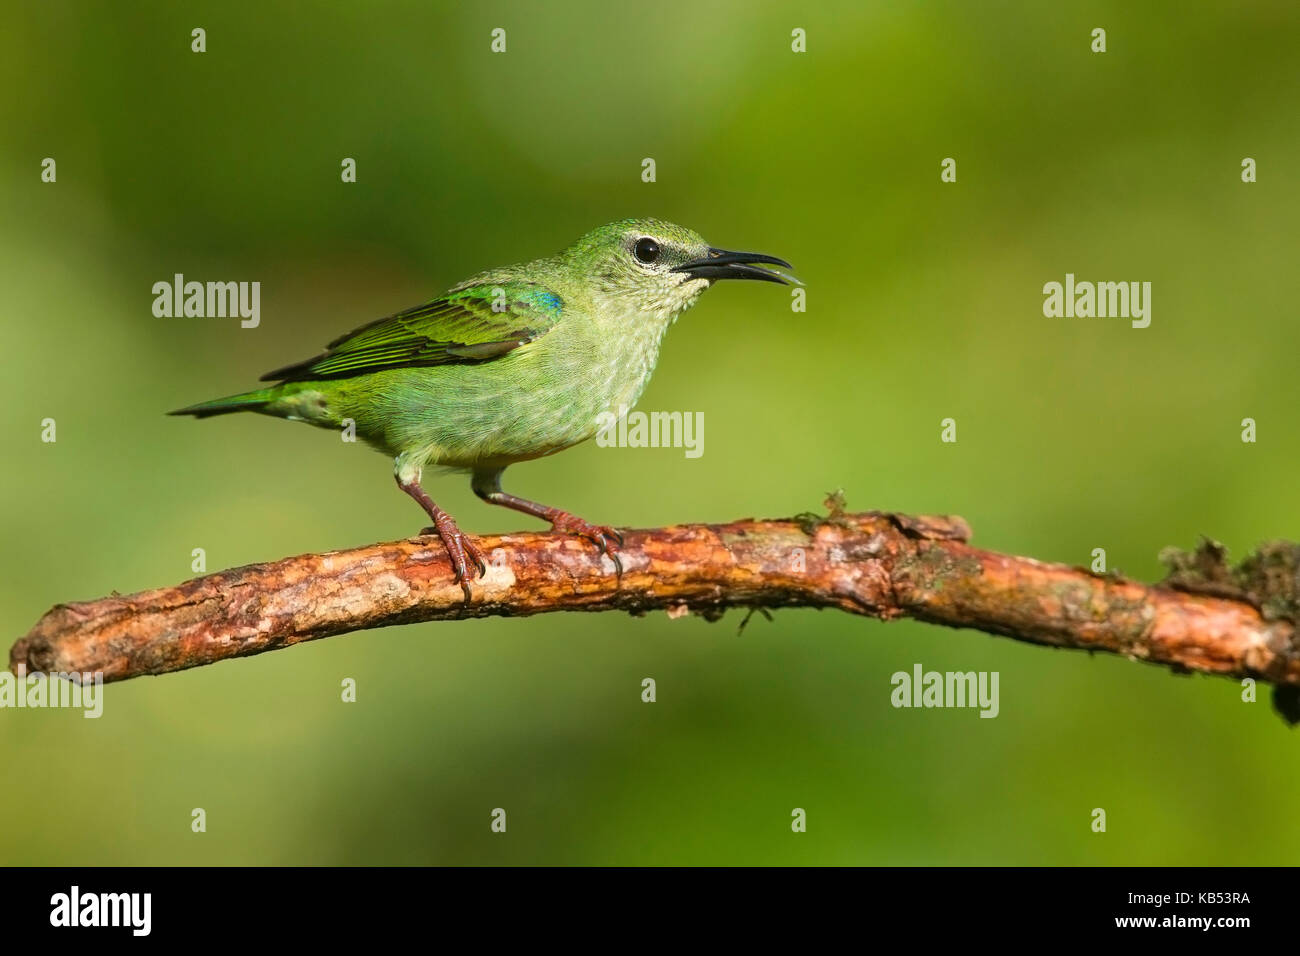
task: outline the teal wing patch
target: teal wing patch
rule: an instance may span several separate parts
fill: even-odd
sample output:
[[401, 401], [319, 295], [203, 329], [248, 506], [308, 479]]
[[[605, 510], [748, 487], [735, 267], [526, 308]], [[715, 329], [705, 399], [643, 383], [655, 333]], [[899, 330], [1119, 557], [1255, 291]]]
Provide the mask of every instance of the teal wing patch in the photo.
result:
[[262, 381], [295, 381], [346, 378], [388, 369], [478, 363], [495, 360], [546, 333], [559, 319], [564, 301], [541, 285], [521, 282], [505, 282], [464, 287], [425, 304], [367, 324], [332, 341], [321, 355], [262, 375]]

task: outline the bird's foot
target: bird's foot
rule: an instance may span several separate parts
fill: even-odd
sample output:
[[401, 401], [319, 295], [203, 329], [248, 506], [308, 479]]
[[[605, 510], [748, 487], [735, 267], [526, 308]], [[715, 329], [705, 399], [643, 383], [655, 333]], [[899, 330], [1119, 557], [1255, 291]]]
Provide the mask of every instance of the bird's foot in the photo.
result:
[[602, 554], [609, 557], [615, 568], [619, 580], [624, 570], [617, 550], [625, 543], [622, 534], [614, 528], [607, 526], [594, 525], [568, 512], [560, 512], [551, 518], [553, 531], [576, 535], [587, 539], [596, 544]]
[[435, 519], [435, 525], [421, 530], [421, 535], [430, 535], [437, 534], [442, 540], [454, 573], [454, 580], [461, 585], [467, 604], [471, 598], [470, 579], [474, 576], [468, 561], [472, 561], [474, 572], [481, 577], [486, 575], [487, 566], [484, 554], [472, 538], [461, 531], [449, 514], [442, 512]]

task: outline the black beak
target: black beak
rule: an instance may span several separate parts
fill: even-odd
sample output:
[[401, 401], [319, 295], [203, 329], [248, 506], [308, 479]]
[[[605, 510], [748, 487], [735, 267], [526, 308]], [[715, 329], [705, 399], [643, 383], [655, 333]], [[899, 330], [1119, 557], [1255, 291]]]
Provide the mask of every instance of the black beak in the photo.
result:
[[783, 260], [772, 256], [757, 253], [733, 252], [711, 247], [706, 257], [689, 261], [675, 267], [670, 271], [687, 273], [693, 279], [750, 279], [789, 284], [789, 279], [775, 272], [756, 266], [755, 263], [767, 263], [791, 269], [791, 265]]

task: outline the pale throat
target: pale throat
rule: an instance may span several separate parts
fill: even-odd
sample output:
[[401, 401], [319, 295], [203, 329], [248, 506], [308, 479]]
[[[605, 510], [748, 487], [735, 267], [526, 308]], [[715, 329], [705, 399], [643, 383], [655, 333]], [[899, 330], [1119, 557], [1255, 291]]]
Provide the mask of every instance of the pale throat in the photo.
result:
[[701, 289], [683, 298], [680, 294], [650, 302], [629, 302], [627, 296], [609, 297], [596, 304], [601, 313], [607, 347], [603, 349], [605, 361], [611, 366], [613, 388], [609, 397], [611, 410], [617, 413], [621, 404], [630, 408], [636, 404], [655, 369], [662, 341], [670, 325], [698, 298]]

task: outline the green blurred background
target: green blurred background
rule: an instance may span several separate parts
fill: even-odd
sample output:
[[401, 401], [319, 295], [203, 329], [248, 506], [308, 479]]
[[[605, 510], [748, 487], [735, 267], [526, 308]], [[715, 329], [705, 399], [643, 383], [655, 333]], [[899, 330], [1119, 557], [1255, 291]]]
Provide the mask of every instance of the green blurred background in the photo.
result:
[[[385, 458], [316, 430], [249, 415], [199, 423], [163, 411], [251, 386], [261, 372], [310, 355], [339, 332], [429, 297], [477, 269], [549, 254], [608, 219], [648, 214], [689, 224], [716, 244], [782, 254], [808, 283], [808, 313], [795, 315], [776, 286], [737, 283], [713, 291], [670, 332], [642, 408], [704, 412], [706, 453], [585, 446], [511, 471], [511, 490], [624, 527], [795, 514], [842, 485], [850, 507], [963, 514], [982, 546], [1082, 565], [1102, 546], [1113, 569], [1153, 579], [1160, 548], [1214, 534], [1240, 555], [1263, 538], [1298, 537], [1295, 304], [1300, 6], [1275, 3], [690, 3], [602, 3], [70, 3], [10, 6], [0, 44], [5, 352], [0, 580], [4, 630], [15, 640], [52, 604], [184, 580], [197, 546], [215, 568], [410, 535], [423, 517], [393, 486]], [[637, 863], [1092, 864], [1295, 863], [1300, 841], [1284, 810], [1300, 801], [1300, 737], [1231, 682], [905, 622], [884, 624], [829, 612], [787, 611], [749, 623], [588, 614], [419, 625], [339, 637], [263, 656], [108, 687], [102, 720], [66, 711], [0, 711], [2, 862], [29, 864]], [[1001, 715], [892, 709], [889, 676], [920, 662], [928, 669], [1001, 672]], [[1152, 281], [1153, 323], [1043, 317], [1041, 286], [1069, 272], [1083, 279]], [[260, 280], [263, 323], [153, 317], [151, 285], [178, 272], [199, 280]], [[541, 526], [478, 502], [459, 476], [428, 486], [470, 532]], [[940, 159], [957, 158], [958, 183], [940, 183]], [[358, 183], [340, 183], [341, 158], [357, 158]], [[790, 833], [791, 808], [807, 809], [808, 833]], [[1240, 182], [1244, 156], [1259, 161], [1259, 183]], [[508, 834], [489, 832], [494, 807], [508, 810]], [[958, 444], [938, 441], [944, 417], [958, 421]], [[1108, 833], [1090, 832], [1091, 808], [1107, 809]], [[1092, 28], [1108, 30], [1108, 53], [1090, 52]], [[1242, 418], [1258, 421], [1259, 443], [1241, 443]], [[489, 52], [492, 28], [507, 29], [507, 53]], [[358, 703], [339, 702], [344, 677], [358, 681]], [[190, 52], [191, 28], [207, 30], [207, 53]], [[207, 833], [190, 832], [191, 808], [207, 810]], [[639, 700], [645, 676], [658, 680], [658, 703]], [[792, 28], [807, 30], [807, 54], [790, 52]], [[39, 441], [44, 417], [57, 419], [57, 444]], [[45, 156], [57, 159], [57, 184], [39, 181]], [[642, 158], [657, 160], [658, 182], [641, 182]]]

